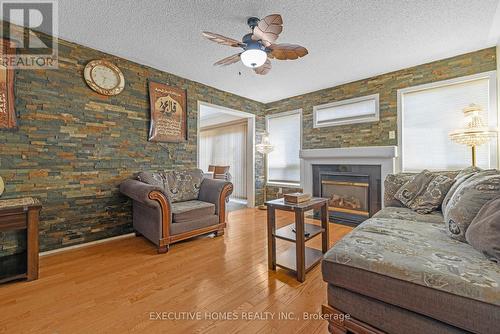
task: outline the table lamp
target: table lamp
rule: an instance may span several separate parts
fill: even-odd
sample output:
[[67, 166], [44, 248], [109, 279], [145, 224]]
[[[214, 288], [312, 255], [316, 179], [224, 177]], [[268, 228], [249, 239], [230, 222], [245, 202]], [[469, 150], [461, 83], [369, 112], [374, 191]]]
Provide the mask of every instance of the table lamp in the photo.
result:
[[486, 143], [496, 136], [498, 130], [490, 129], [480, 114], [482, 109], [481, 107], [475, 104], [471, 104], [462, 110], [467, 120], [467, 123], [465, 127], [454, 131], [449, 134], [451, 140], [457, 143], [471, 147], [472, 157], [472, 166], [476, 167], [476, 147]]
[[261, 143], [256, 145], [256, 150], [264, 156], [264, 182], [263, 191], [264, 203], [258, 206], [258, 208], [262, 210], [266, 210], [267, 208], [265, 204], [267, 200], [267, 189], [266, 191], [268, 174], [267, 171], [267, 155], [273, 151], [274, 150], [274, 146], [270, 144], [269, 133], [265, 132], [262, 137], [261, 142]]

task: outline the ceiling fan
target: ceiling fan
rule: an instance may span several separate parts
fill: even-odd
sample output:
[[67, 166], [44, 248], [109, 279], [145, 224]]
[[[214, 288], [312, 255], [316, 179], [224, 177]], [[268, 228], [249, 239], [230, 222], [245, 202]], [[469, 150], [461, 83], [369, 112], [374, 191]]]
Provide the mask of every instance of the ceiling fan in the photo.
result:
[[283, 23], [281, 15], [277, 14], [273, 14], [261, 19], [254, 17], [250, 17], [247, 22], [252, 32], [243, 36], [241, 43], [237, 40], [223, 36], [219, 34], [203, 31], [202, 35], [208, 39], [219, 44], [235, 47], [240, 47], [244, 50], [241, 52], [217, 61], [214, 65], [219, 65], [226, 66], [237, 62], [241, 60], [244, 65], [251, 68], [259, 75], [266, 75], [271, 69], [271, 64], [270, 59], [287, 60], [294, 60], [308, 54], [308, 50], [300, 45], [283, 43], [281, 44], [274, 44], [283, 29]]

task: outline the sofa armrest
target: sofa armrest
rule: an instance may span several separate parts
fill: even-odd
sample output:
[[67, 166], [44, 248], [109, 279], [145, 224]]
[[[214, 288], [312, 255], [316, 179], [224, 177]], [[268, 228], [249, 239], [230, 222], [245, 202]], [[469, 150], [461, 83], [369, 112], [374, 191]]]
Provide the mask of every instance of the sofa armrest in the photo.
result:
[[225, 206], [226, 198], [232, 193], [233, 189], [233, 184], [227, 181], [218, 179], [212, 179], [204, 178], [201, 184], [198, 200], [215, 204], [216, 210], [216, 214], [220, 216], [225, 214]]

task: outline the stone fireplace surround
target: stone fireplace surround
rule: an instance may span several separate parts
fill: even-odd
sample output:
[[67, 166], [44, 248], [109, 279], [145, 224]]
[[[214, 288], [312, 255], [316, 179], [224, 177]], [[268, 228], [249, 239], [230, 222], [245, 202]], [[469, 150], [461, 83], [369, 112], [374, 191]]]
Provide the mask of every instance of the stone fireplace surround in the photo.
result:
[[384, 181], [387, 175], [397, 171], [396, 165], [397, 155], [397, 146], [375, 146], [371, 147], [330, 148], [322, 149], [308, 149], [300, 151], [301, 167], [301, 173], [302, 187], [304, 192], [313, 194], [313, 165], [379, 165], [381, 176], [381, 191], [380, 198], [383, 198], [384, 188]]

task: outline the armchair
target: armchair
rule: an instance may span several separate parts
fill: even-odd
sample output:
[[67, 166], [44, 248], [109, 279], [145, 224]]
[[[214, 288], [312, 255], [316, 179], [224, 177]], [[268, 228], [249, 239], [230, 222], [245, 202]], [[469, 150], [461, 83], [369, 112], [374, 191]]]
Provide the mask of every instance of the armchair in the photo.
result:
[[120, 184], [120, 192], [132, 199], [133, 205], [133, 226], [137, 236], [143, 236], [157, 245], [159, 254], [168, 252], [170, 244], [196, 236], [212, 232], [219, 236], [224, 234], [226, 211], [226, 198], [233, 192], [233, 185], [228, 181], [203, 178], [202, 170], [196, 169], [194, 170], [152, 173], [146, 172], [141, 172], [137, 179], [129, 179]]

